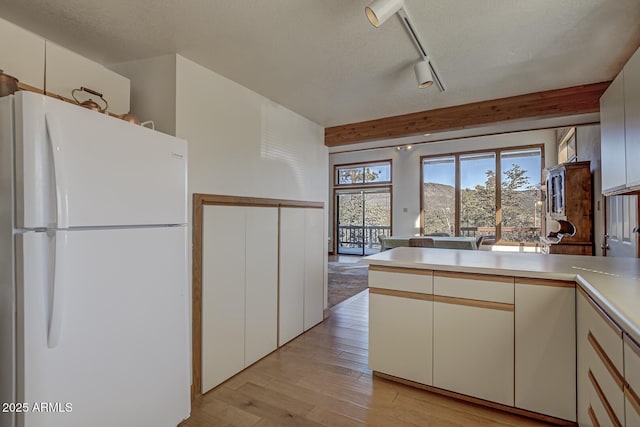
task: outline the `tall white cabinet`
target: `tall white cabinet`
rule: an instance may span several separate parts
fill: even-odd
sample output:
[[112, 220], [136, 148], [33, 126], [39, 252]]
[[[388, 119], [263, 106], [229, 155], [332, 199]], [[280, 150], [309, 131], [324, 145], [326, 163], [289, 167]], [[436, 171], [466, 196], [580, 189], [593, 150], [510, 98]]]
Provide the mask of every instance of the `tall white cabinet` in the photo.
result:
[[640, 170], [636, 163], [640, 153], [640, 48], [634, 54], [600, 99], [602, 190], [605, 195], [622, 193], [636, 190], [640, 188]]
[[279, 262], [280, 270], [279, 293], [279, 333], [278, 344], [282, 345], [319, 323], [323, 320], [324, 302], [324, 259], [325, 245], [324, 214], [323, 209], [290, 207], [281, 207], [280, 212], [280, 255]]
[[202, 325], [202, 393], [209, 390], [277, 348], [277, 303], [278, 209], [269, 207], [223, 206], [204, 206], [203, 212]]

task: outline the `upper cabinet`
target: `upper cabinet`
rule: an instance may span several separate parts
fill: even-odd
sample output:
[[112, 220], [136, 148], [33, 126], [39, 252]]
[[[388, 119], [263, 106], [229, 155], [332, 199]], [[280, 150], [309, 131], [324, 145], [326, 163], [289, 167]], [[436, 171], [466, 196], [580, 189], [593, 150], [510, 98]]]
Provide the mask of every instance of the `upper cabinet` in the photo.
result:
[[606, 195], [621, 194], [640, 190], [640, 168], [633, 164], [640, 154], [640, 49], [631, 58], [600, 99], [601, 133], [602, 193]]
[[0, 43], [0, 67], [5, 73], [17, 78], [22, 83], [31, 86], [36, 89], [44, 90], [44, 80], [45, 40], [32, 33], [21, 28], [7, 21], [0, 19], [0, 40], [4, 41]]
[[[130, 80], [112, 71], [101, 65], [51, 42], [46, 41], [46, 92], [57, 95], [72, 100], [72, 90], [84, 87], [101, 93], [108, 103], [108, 112], [116, 114], [124, 114], [129, 112], [130, 106]], [[80, 94], [85, 95], [80, 101], [88, 99], [87, 94]], [[93, 99], [102, 106], [100, 99]]]

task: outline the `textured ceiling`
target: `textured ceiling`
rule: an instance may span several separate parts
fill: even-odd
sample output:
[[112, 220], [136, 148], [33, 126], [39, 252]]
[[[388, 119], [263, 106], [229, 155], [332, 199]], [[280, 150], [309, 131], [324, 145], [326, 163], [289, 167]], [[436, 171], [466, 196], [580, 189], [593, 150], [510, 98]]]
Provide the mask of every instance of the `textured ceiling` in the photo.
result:
[[377, 29], [370, 25], [363, 13], [367, 0], [0, 0], [0, 16], [105, 65], [176, 52], [271, 99], [324, 126], [331, 126], [448, 106], [612, 79], [640, 43], [640, 0], [404, 0], [416, 26], [448, 90], [441, 94], [436, 87], [418, 90], [411, 66], [420, 57], [398, 17], [393, 17]]

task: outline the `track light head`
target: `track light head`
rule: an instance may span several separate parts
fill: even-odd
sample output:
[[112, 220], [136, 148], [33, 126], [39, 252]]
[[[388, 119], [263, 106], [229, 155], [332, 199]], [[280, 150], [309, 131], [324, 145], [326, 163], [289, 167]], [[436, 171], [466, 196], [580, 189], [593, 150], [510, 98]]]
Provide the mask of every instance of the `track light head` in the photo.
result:
[[390, 17], [396, 13], [403, 7], [404, 0], [374, 0], [370, 5], [365, 8], [365, 12], [367, 17], [373, 26], [377, 28], [381, 25]]
[[430, 86], [434, 83], [434, 80], [431, 73], [428, 61], [425, 59], [418, 62], [414, 65], [414, 70], [418, 84], [418, 88], [426, 88]]

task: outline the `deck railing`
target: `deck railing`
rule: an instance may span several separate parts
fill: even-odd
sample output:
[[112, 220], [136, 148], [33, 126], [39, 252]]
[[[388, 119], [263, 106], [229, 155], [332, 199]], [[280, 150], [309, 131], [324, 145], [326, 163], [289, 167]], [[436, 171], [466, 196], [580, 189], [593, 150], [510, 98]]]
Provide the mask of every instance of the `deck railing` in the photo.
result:
[[380, 249], [380, 245], [379, 236], [389, 236], [391, 228], [390, 226], [348, 226], [340, 225], [338, 228], [338, 241], [340, 247], [358, 248], [362, 248], [364, 243], [364, 248]]

